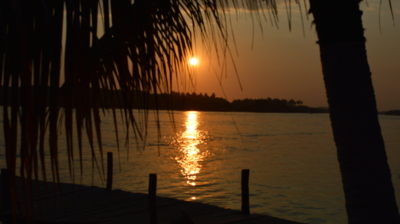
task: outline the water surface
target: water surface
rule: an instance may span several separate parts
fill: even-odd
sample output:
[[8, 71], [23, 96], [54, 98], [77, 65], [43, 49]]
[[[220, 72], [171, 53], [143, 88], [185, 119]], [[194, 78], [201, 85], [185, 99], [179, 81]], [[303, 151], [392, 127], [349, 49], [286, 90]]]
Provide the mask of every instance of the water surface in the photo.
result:
[[[118, 155], [111, 115], [103, 119], [103, 146], [105, 151], [113, 151], [117, 166], [121, 165], [122, 169], [114, 172], [114, 187], [129, 191], [147, 193], [148, 173], [158, 173], [158, 195], [193, 201], [198, 201], [233, 209], [240, 209], [240, 175], [242, 169], [250, 169], [250, 209], [252, 213], [260, 213], [307, 223], [346, 223], [346, 217], [339, 169], [328, 114], [289, 114], [255, 113], [201, 112], [192, 111], [182, 112], [174, 112], [175, 125], [171, 125], [170, 114], [164, 111], [159, 111], [161, 133], [159, 137], [156, 123], [153, 119], [149, 119], [148, 134], [144, 150], [138, 151], [134, 139], [130, 139], [130, 148], [129, 153], [122, 148]], [[380, 116], [381, 124], [396, 192], [400, 196], [400, 137], [400, 117], [392, 116]], [[103, 174], [97, 174], [92, 178], [89, 171], [92, 170], [90, 157], [85, 157], [86, 165], [83, 178], [74, 180], [78, 183], [104, 185], [98, 178]], [[63, 166], [63, 180], [70, 181], [67, 172], [68, 168]], [[60, 154], [61, 163], [66, 164], [67, 159]], [[123, 133], [122, 125], [118, 132]], [[122, 146], [124, 138], [120, 136]], [[77, 173], [79, 165], [75, 164]], [[400, 204], [399, 196], [396, 203]], [[154, 116], [152, 110], [149, 115]]]

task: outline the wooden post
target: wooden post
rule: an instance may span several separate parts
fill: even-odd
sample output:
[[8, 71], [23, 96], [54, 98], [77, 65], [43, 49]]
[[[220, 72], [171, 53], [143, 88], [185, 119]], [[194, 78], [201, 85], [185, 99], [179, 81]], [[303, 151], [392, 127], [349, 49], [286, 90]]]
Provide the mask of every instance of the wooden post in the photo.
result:
[[108, 190], [112, 190], [113, 174], [113, 154], [112, 152], [108, 152], [107, 155], [107, 176], [106, 189]]
[[152, 224], [157, 224], [156, 198], [157, 179], [157, 174], [150, 174], [149, 177], [149, 187], [148, 191], [149, 201], [150, 222]]
[[9, 180], [9, 173], [7, 169], [1, 169], [1, 198], [3, 207], [3, 211], [7, 211], [11, 210], [11, 202]]
[[250, 214], [249, 203], [249, 169], [243, 169], [242, 172], [241, 180], [242, 194], [242, 213], [249, 215]]

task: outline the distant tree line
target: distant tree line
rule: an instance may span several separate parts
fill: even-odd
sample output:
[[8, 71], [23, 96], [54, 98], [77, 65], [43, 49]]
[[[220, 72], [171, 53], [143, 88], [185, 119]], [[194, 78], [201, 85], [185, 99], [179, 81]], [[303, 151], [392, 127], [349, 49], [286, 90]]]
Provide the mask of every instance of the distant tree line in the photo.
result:
[[[291, 112], [314, 113], [321, 113], [328, 112], [328, 108], [313, 108], [303, 105], [303, 101], [290, 99], [290, 100], [274, 98], [252, 99], [238, 99], [230, 102], [223, 98], [217, 97], [214, 93], [210, 95], [206, 93], [183, 93], [173, 92], [169, 94], [164, 93], [158, 94], [145, 93], [136, 91], [126, 92], [122, 90], [113, 91], [110, 94], [110, 90], [100, 90], [100, 96], [83, 96], [94, 99], [91, 102], [101, 107], [108, 108], [114, 107], [118, 108], [129, 98], [134, 98], [128, 102], [133, 102], [132, 108], [168, 110], [176, 110], [219, 111], [257, 112]], [[64, 102], [63, 98], [75, 98], [80, 96], [73, 96], [65, 94], [61, 86], [59, 93], [61, 99], [58, 106], [63, 107]], [[1, 86], [0, 86], [0, 96], [4, 90]], [[42, 99], [43, 103], [48, 103], [48, 99]], [[3, 105], [3, 98], [0, 97], [0, 104]]]
[[[220, 97], [216, 97], [214, 93], [210, 95], [199, 93], [181, 93], [173, 92], [170, 94], [166, 94], [150, 95], [146, 105], [138, 106], [139, 108], [160, 109], [186, 110], [209, 111], [226, 111], [249, 112], [291, 112], [314, 113], [322, 113], [329, 112], [327, 108], [313, 108], [303, 105], [303, 102], [299, 100], [296, 101], [292, 99], [288, 100], [284, 99], [271, 98], [261, 99], [241, 99], [230, 102], [225, 99]], [[139, 98], [136, 102], [141, 102]]]
[[216, 97], [214, 93], [210, 95], [206, 93], [204, 94], [200, 93], [198, 94], [194, 92], [190, 94], [191, 93], [181, 93], [173, 92], [170, 94], [162, 94], [158, 97], [162, 97], [164, 101], [159, 104], [160, 108], [162, 105], [164, 110], [168, 107], [174, 110], [187, 110], [210, 111], [225, 111], [230, 110], [230, 103], [225, 99], [220, 97]]
[[[273, 98], [259, 99], [241, 99], [230, 102], [223, 98], [217, 97], [214, 93], [210, 95], [206, 93], [183, 93], [173, 92], [169, 94], [163, 93], [155, 95], [156, 94], [136, 94], [138, 93], [124, 94], [122, 91], [117, 94], [117, 101], [103, 98], [103, 106], [110, 107], [112, 102], [118, 108], [118, 102], [128, 95], [135, 98], [134, 102], [137, 103], [132, 107], [137, 108], [155, 109], [164, 110], [181, 110], [185, 111], [189, 110], [206, 111], [227, 111], [250, 112], [282, 112], [321, 113], [329, 112], [328, 108], [314, 108], [303, 105], [303, 101], [290, 99], [291, 100]], [[107, 97], [109, 94], [105, 94]]]
[[389, 110], [391, 111], [383, 112], [383, 114], [388, 115], [400, 115], [400, 110]]
[[303, 106], [303, 102], [299, 100], [297, 101], [290, 99], [290, 100], [274, 98], [275, 99], [269, 98], [264, 99], [244, 99], [234, 100], [231, 105], [233, 111], [240, 111], [263, 112], [312, 112], [310, 107]]

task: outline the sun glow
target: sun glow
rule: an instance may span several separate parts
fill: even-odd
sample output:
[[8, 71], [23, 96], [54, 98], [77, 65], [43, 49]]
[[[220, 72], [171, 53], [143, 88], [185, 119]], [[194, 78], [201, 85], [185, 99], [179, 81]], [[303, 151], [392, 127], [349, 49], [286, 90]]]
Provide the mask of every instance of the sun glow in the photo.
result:
[[189, 60], [190, 65], [194, 66], [198, 64], [198, 59], [194, 57]]

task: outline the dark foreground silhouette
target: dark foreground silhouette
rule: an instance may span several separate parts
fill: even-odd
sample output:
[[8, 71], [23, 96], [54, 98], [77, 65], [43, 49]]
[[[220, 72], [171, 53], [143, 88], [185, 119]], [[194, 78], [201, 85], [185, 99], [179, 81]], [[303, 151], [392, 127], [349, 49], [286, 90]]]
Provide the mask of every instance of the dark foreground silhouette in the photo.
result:
[[[50, 183], [38, 182], [41, 201], [35, 196], [33, 199], [33, 206], [34, 213], [27, 212], [21, 190], [19, 188], [20, 201], [18, 204], [22, 214], [17, 217], [18, 221], [22, 223], [28, 218], [36, 223], [54, 224], [57, 223], [63, 224], [94, 223], [100, 224], [119, 223], [119, 224], [130, 223], [149, 223], [148, 194], [135, 193], [119, 190], [108, 191], [104, 188], [83, 186], [82, 185], [62, 183], [55, 189], [54, 183]], [[163, 197], [157, 197], [156, 200], [158, 223], [190, 223], [189, 220], [193, 223], [251, 223], [294, 224], [299, 223], [268, 216], [255, 214], [245, 215], [240, 211], [222, 208], [197, 202], [191, 202]], [[4, 223], [12, 223], [12, 214], [8, 211], [4, 211], [2, 207], [1, 221]]]

